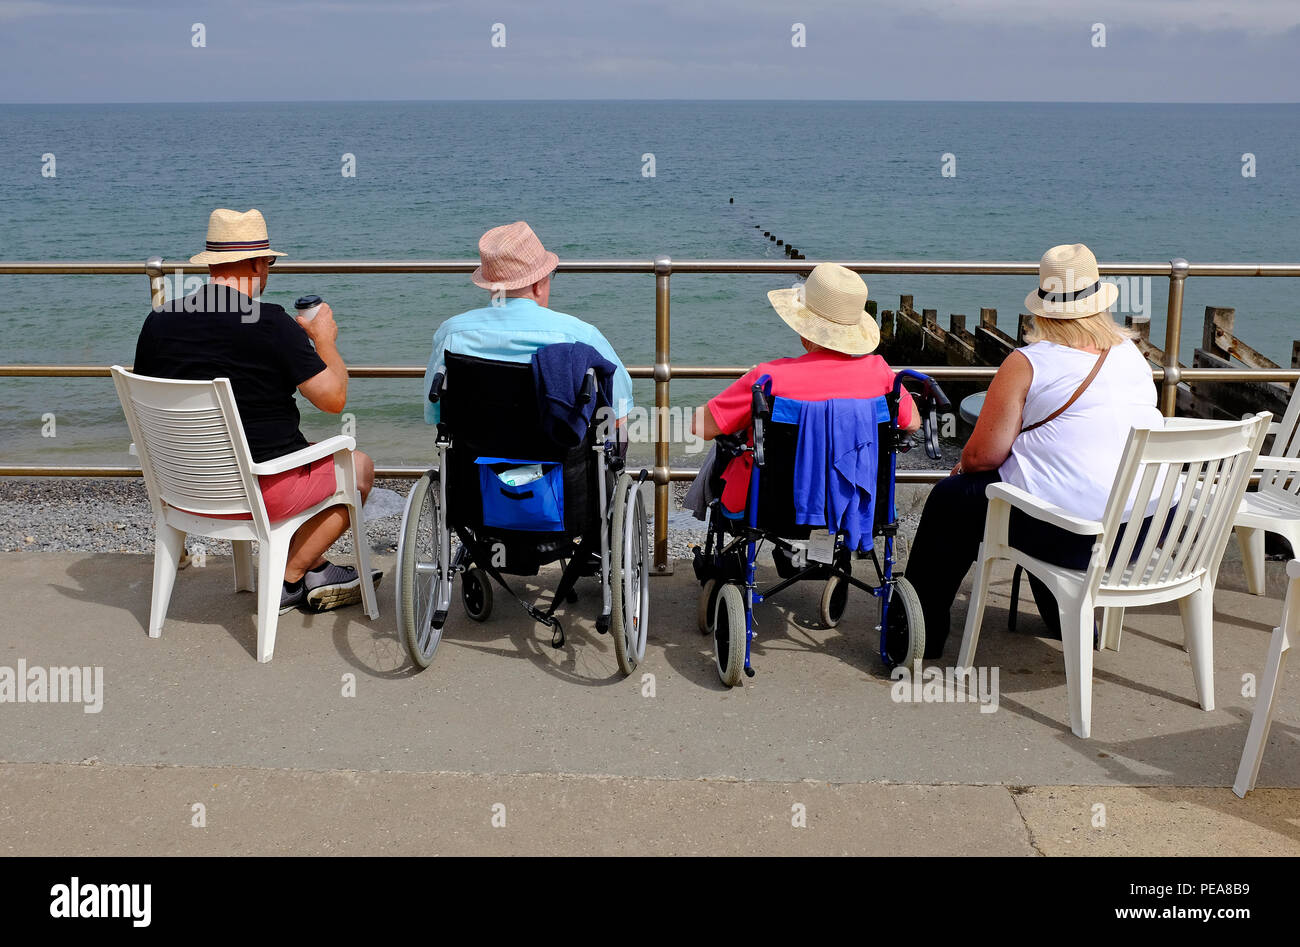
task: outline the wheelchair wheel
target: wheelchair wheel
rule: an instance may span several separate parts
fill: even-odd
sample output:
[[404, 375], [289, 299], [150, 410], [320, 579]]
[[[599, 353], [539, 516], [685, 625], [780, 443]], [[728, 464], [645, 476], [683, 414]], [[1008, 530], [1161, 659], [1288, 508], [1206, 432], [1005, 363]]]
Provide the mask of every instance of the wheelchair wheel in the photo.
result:
[[708, 579], [704, 584], [699, 595], [697, 606], [697, 624], [699, 632], [703, 635], [711, 634], [714, 630], [713, 619], [718, 593], [718, 583], [716, 579]]
[[895, 580], [892, 598], [888, 611], [888, 628], [881, 628], [881, 652], [888, 670], [901, 665], [910, 668], [922, 659], [925, 648], [925, 630], [923, 613], [918, 595], [908, 580], [900, 577]]
[[484, 622], [490, 617], [493, 606], [493, 592], [489, 575], [481, 568], [476, 566], [467, 570], [461, 577], [461, 600], [467, 616], [473, 621]]
[[422, 668], [428, 667], [441, 637], [451, 596], [450, 541], [445, 541], [440, 500], [439, 472], [430, 470], [417, 480], [407, 499], [399, 541], [396, 589], [396, 606], [398, 622], [413, 662]]
[[737, 686], [742, 680], [746, 647], [746, 617], [744, 596], [740, 586], [734, 583], [727, 583], [721, 587], [717, 595], [714, 616], [714, 637], [715, 665], [723, 684], [729, 687]]
[[847, 604], [850, 583], [841, 576], [832, 574], [825, 583], [820, 603], [820, 615], [821, 621], [826, 628], [834, 628], [842, 618]]
[[649, 619], [649, 581], [650, 553], [645, 508], [641, 490], [630, 474], [625, 472], [619, 475], [615, 488], [611, 517], [610, 551], [611, 615], [610, 633], [613, 638], [618, 665], [623, 674], [630, 675], [644, 656]]

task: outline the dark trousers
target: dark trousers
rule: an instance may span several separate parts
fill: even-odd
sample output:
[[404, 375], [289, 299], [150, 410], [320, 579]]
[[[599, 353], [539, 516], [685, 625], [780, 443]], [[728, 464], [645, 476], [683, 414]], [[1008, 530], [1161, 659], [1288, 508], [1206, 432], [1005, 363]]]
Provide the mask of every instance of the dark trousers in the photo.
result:
[[[1001, 481], [997, 470], [953, 475], [935, 485], [927, 499], [907, 563], [906, 576], [920, 597], [926, 625], [925, 658], [941, 658], [950, 630], [951, 607], [963, 579], [973, 564], [983, 537], [988, 501], [984, 491], [988, 484]], [[1067, 568], [1082, 569], [1087, 566], [1096, 537], [1077, 535], [1037, 520], [1013, 508], [1010, 518], [1009, 537], [1011, 544], [1035, 558]], [[1038, 610], [1051, 630], [1059, 636], [1059, 612], [1054, 596], [1038, 579], [1028, 576]]]

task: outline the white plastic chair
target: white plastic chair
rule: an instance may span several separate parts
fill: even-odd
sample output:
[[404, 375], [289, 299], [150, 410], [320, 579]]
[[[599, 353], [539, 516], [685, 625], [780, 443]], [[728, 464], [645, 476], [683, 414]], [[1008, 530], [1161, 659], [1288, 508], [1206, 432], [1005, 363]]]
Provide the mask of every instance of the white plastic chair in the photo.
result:
[[[251, 541], [260, 542], [256, 587], [258, 591], [257, 656], [260, 662], [270, 662], [274, 648], [283, 578], [290, 541], [297, 528], [322, 510], [340, 504], [348, 508], [365, 613], [373, 620], [379, 617], [377, 598], [370, 576], [369, 555], [361, 514], [362, 501], [356, 482], [352, 437], [340, 435], [261, 464], [252, 461], [229, 380], [191, 381], [152, 378], [134, 374], [114, 364], [111, 371], [135, 445], [155, 517], [156, 531], [153, 586], [148, 635], [155, 638], [161, 635], [187, 533], [232, 541], [236, 591], [254, 590]], [[296, 515], [270, 523], [256, 477], [278, 473], [333, 455], [337, 488], [333, 495]], [[249, 519], [215, 519], [212, 515], [247, 514]]]
[[[1084, 739], [1090, 735], [1094, 609], [1103, 608], [1102, 646], [1117, 650], [1124, 609], [1178, 600], [1199, 701], [1204, 710], [1213, 710], [1212, 618], [1214, 585], [1233, 521], [1272, 416], [1264, 412], [1240, 423], [1182, 420], [1164, 430], [1132, 429], [1101, 521], [1086, 520], [1046, 503], [1007, 483], [988, 485], [989, 507], [958, 664], [961, 674], [972, 672], [993, 562], [1003, 558], [1021, 566], [1044, 582], [1055, 595], [1060, 611], [1072, 732]], [[1029, 556], [1008, 544], [1008, 526], [1012, 507], [1072, 533], [1096, 538], [1088, 568], [1081, 571], [1055, 566]], [[1135, 524], [1141, 522], [1143, 511], [1154, 509], [1141, 547], [1136, 549], [1140, 528], [1121, 528], [1130, 496]]]
[[1281, 676], [1285, 668], [1287, 655], [1293, 637], [1300, 637], [1300, 561], [1292, 560], [1286, 565], [1289, 582], [1284, 604], [1281, 624], [1273, 630], [1266, 668], [1260, 679], [1252, 719], [1233, 790], [1240, 798], [1255, 787], [1264, 747], [1267, 743], [1273, 705]]
[[1259, 458], [1256, 468], [1263, 471], [1257, 492], [1247, 493], [1234, 524], [1241, 551], [1248, 591], [1257, 595], [1265, 595], [1265, 560], [1264, 545], [1266, 532], [1278, 533], [1289, 541], [1294, 555], [1300, 556], [1300, 385], [1289, 403], [1282, 421], [1271, 425], [1269, 433], [1276, 434], [1270, 453]]

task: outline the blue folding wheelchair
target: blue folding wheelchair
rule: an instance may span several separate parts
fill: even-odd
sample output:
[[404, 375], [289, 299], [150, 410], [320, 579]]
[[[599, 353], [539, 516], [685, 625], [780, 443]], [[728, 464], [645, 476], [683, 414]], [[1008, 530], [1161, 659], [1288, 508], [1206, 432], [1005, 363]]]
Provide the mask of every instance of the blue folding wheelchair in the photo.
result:
[[[430, 664], [448, 618], [454, 581], [459, 575], [465, 616], [484, 623], [492, 613], [494, 583], [515, 599], [534, 620], [552, 629], [552, 647], [563, 648], [565, 637], [556, 609], [564, 601], [576, 601], [575, 585], [580, 577], [595, 577], [601, 585], [596, 631], [611, 636], [620, 671], [630, 675], [644, 655], [648, 631], [650, 553], [645, 503], [640, 488], [649, 473], [627, 471], [612, 426], [599, 418], [604, 404], [592, 369], [586, 374], [579, 397], [596, 408], [581, 442], [572, 447], [555, 443], [539, 426], [539, 403], [530, 366], [448, 353], [445, 372], [436, 374], [428, 397], [442, 408], [436, 443], [437, 464], [417, 481], [408, 498], [399, 542], [396, 590], [398, 621], [413, 662], [422, 669]], [[549, 608], [522, 600], [509, 585], [505, 576], [535, 576], [544, 564], [559, 561], [563, 569]]]
[[[825, 582], [820, 606], [822, 624], [833, 628], [844, 615], [850, 585], [879, 599], [879, 655], [887, 669], [921, 660], [925, 645], [924, 621], [918, 596], [906, 578], [893, 573], [894, 540], [898, 531], [895, 503], [896, 457], [912, 448], [911, 436], [898, 429], [898, 409], [905, 378], [919, 384], [913, 398], [921, 414], [923, 442], [929, 458], [939, 460], [938, 414], [952, 408], [938, 384], [931, 377], [908, 369], [897, 373], [892, 392], [869, 401], [877, 423], [876, 442], [879, 448], [872, 537], [883, 536], [883, 558], [874, 549], [857, 552], [849, 548], [842, 532], [831, 538], [826, 524], [796, 523], [794, 488], [801, 402], [771, 396], [771, 376], [763, 375], [752, 388], [752, 445], [745, 444], [745, 433], [719, 439], [713, 495], [720, 495], [718, 478], [730, 459], [752, 451], [753, 463], [744, 516], [728, 518], [719, 500], [711, 502], [705, 545], [694, 547], [694, 569], [702, 587], [697, 612], [699, 631], [713, 636], [716, 668], [724, 685], [737, 686], [743, 674], [752, 678], [751, 647], [754, 636], [753, 607], [801, 580], [820, 579]], [[762, 543], [771, 542], [780, 582], [759, 591], [755, 579], [757, 553]], [[876, 584], [867, 584], [852, 576], [853, 558], [869, 558], [875, 567]], [[814, 526], [822, 532], [825, 547], [819, 558], [809, 542]]]

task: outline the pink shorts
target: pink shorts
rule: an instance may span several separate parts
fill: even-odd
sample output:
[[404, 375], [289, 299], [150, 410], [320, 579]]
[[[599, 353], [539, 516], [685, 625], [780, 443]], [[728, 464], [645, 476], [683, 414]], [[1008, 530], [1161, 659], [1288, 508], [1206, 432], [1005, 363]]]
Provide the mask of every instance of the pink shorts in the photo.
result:
[[280, 521], [305, 510], [331, 496], [337, 490], [334, 459], [332, 455], [316, 460], [310, 464], [277, 474], [259, 477], [259, 483], [270, 522]]
[[[269, 520], [273, 522], [278, 522], [303, 511], [331, 496], [337, 489], [333, 456], [328, 456], [306, 465], [276, 474], [258, 477]], [[252, 514], [195, 514], [215, 519], [249, 520]]]

